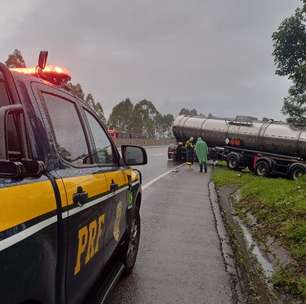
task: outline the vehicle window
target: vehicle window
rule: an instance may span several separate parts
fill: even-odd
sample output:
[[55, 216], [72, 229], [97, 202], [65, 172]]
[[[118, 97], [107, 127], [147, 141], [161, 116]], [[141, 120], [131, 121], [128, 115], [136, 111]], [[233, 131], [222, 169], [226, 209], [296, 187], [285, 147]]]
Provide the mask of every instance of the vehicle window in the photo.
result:
[[93, 156], [94, 159], [96, 163], [104, 165], [111, 165], [115, 163], [114, 158], [112, 147], [111, 143], [104, 130], [98, 122], [94, 116], [87, 111], [85, 109], [86, 116], [92, 133], [93, 139], [95, 143], [96, 150]]
[[5, 106], [10, 104], [7, 92], [5, 83], [2, 81], [0, 81], [0, 107]]
[[57, 147], [59, 153], [63, 159], [75, 165], [79, 165], [88, 163], [88, 148], [81, 122], [74, 103], [60, 97], [45, 93], [43, 95], [45, 100], [55, 135]]

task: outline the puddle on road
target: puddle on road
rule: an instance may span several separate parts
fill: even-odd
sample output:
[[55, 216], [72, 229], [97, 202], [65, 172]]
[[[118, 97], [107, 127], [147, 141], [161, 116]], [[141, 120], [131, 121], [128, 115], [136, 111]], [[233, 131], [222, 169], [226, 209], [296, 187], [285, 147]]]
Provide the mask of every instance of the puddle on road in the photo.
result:
[[265, 277], [268, 279], [272, 278], [273, 272], [274, 274], [274, 269], [271, 263], [270, 262], [264, 255], [254, 239], [253, 238], [247, 227], [243, 224], [239, 218], [237, 217], [236, 219], [242, 230], [247, 244], [247, 248], [249, 249], [252, 254], [254, 254], [258, 262], [261, 266], [263, 270]]

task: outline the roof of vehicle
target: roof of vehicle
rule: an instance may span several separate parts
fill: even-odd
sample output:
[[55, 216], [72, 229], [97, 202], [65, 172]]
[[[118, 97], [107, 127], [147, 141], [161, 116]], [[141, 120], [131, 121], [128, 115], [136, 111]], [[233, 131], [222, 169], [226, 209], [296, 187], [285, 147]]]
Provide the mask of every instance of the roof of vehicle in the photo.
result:
[[31, 74], [25, 74], [14, 70], [10, 70], [11, 74], [12, 74], [15, 81], [19, 81], [18, 80], [26, 84], [26, 85], [30, 85], [32, 83], [41, 83], [60, 91], [63, 93], [67, 94], [77, 99], [83, 104], [86, 106], [85, 102], [81, 99], [73, 94], [68, 90], [64, 87], [57, 85], [53, 84], [53, 83], [41, 78]]

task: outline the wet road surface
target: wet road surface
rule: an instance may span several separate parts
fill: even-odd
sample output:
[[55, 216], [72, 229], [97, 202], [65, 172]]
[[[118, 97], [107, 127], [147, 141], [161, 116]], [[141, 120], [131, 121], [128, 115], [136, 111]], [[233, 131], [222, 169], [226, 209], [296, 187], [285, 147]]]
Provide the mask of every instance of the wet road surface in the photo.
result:
[[170, 170], [174, 168], [177, 164], [170, 160], [169, 162], [167, 159], [167, 151], [168, 147], [166, 146], [161, 146], [159, 147], [150, 147], [146, 148], [146, 149], [148, 156], [148, 164], [144, 166], [140, 166], [136, 168], [142, 172], [143, 178], [143, 184], [145, 184], [150, 181], [157, 177], [161, 174]]
[[[144, 190], [141, 212], [142, 220], [141, 244], [134, 272], [128, 277], [121, 279], [108, 300], [108, 304], [172, 304], [176, 303], [230, 304], [232, 300], [230, 281], [225, 269], [213, 216], [210, 205], [208, 187], [209, 175], [199, 174], [196, 164], [193, 169], [183, 167], [155, 182]], [[151, 155], [157, 155], [165, 148], [155, 148], [148, 151], [151, 163], [144, 171], [144, 184], [156, 176], [159, 168], [159, 174], [169, 170], [172, 165], [167, 162], [166, 155], [161, 158]]]

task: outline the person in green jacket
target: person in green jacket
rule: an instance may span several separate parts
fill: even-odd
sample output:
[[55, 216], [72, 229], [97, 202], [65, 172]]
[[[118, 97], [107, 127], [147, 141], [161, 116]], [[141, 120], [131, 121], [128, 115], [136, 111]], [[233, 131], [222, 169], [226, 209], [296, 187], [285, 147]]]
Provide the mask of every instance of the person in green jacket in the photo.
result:
[[206, 174], [207, 172], [208, 152], [208, 147], [205, 141], [200, 137], [197, 140], [195, 147], [196, 154], [200, 165], [200, 172], [203, 172], [203, 166], [204, 164], [204, 169]]

